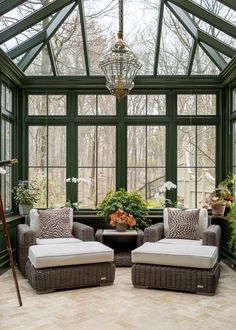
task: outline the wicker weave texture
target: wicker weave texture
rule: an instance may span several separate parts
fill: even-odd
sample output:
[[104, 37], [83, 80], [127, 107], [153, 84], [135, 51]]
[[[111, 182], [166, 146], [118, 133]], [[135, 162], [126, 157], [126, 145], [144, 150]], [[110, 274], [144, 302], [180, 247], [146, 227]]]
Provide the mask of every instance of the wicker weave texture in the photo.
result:
[[60, 289], [67, 289], [84, 287], [104, 285], [109, 285], [113, 284], [115, 277], [115, 265], [112, 263], [105, 263], [89, 264], [47, 268], [37, 269], [36, 270], [29, 260], [26, 265], [26, 275], [31, 285], [36, 291], [40, 293], [52, 291]]
[[218, 262], [215, 267], [211, 270], [203, 269], [176, 267], [162, 266], [158, 265], [138, 264], [133, 265], [132, 270], [132, 282], [134, 286], [141, 287], [161, 289], [167, 289], [177, 291], [183, 291], [196, 293], [201, 294], [210, 295], [214, 295], [216, 289], [220, 274], [220, 265]]

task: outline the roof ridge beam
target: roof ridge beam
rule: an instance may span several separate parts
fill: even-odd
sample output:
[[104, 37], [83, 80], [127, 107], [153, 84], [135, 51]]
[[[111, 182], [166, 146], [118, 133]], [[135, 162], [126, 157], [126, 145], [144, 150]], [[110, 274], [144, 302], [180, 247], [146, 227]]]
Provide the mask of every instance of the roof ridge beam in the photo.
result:
[[38, 10], [24, 19], [19, 21], [18, 22], [3, 30], [0, 34], [0, 44], [1, 44], [8, 40], [12, 38], [23, 31], [31, 27], [41, 21], [45, 18], [60, 10], [67, 5], [71, 4], [72, 3], [76, 1], [74, 0], [57, 0]]
[[188, 0], [165, 0], [167, 3], [170, 2], [185, 10], [193, 15], [197, 17], [227, 34], [236, 39], [236, 27], [225, 20], [215, 15], [206, 9]]

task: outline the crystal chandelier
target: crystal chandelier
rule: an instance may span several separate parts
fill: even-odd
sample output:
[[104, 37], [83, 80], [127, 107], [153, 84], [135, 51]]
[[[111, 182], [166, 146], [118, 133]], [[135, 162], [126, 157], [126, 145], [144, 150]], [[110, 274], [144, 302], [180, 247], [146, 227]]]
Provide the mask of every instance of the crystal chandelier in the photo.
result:
[[99, 63], [100, 67], [104, 73], [106, 78], [106, 86], [109, 90], [111, 94], [117, 97], [119, 101], [124, 97], [128, 95], [131, 90], [134, 86], [133, 80], [137, 72], [141, 67], [141, 65], [138, 61], [135, 55], [123, 40], [123, 0], [119, 0], [119, 30], [117, 34], [118, 39], [113, 46]]

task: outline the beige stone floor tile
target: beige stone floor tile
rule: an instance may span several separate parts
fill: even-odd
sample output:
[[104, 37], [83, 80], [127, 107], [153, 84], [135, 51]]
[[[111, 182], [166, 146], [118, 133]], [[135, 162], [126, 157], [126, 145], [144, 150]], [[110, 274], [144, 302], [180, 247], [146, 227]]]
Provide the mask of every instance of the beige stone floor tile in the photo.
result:
[[131, 283], [131, 268], [117, 268], [115, 281], [113, 286], [98, 287], [61, 291], [45, 294], [36, 294], [27, 281], [18, 272], [18, 278], [23, 304], [22, 308], [18, 306], [11, 270], [0, 276], [0, 330], [72, 330], [76, 329], [83, 330], [179, 330], [229, 330], [236, 329], [236, 273], [222, 263], [222, 271], [216, 294], [212, 296], [203, 296], [194, 294], [161, 290], [139, 289], [133, 287]]

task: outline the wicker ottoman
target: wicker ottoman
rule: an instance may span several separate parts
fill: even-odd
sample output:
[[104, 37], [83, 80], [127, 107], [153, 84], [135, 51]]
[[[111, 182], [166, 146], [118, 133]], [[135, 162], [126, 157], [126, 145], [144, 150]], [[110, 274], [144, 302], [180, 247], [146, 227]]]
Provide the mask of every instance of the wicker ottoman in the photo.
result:
[[26, 276], [33, 288], [40, 293], [49, 292], [60, 289], [67, 289], [103, 285], [108, 285], [113, 284], [115, 276], [114, 253], [112, 249], [98, 242], [84, 242], [80, 243], [62, 244], [39, 245], [31, 246], [29, 250], [29, 259], [26, 265]]
[[132, 282], [135, 287], [164, 289], [189, 292], [207, 295], [214, 295], [220, 275], [220, 265], [217, 258], [218, 252], [217, 247], [211, 246], [178, 246], [174, 244], [146, 243], [132, 252], [132, 261], [134, 264], [132, 268]]

